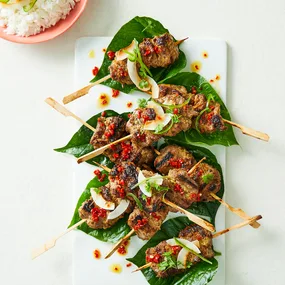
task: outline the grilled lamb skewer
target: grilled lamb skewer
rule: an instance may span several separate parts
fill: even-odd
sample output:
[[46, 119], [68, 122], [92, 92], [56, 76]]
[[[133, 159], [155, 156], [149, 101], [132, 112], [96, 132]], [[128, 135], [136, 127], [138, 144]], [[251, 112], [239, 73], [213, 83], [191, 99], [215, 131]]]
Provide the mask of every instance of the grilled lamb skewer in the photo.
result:
[[[165, 68], [172, 64], [178, 59], [179, 55], [179, 49], [178, 47], [185, 39], [175, 42], [173, 37], [169, 33], [165, 33], [165, 34], [152, 38], [145, 38], [139, 45], [139, 50], [143, 64], [148, 68], [152, 67], [157, 69], [158, 67]], [[62, 103], [67, 104], [87, 94], [92, 87], [101, 83], [111, 78], [112, 79], [124, 85], [130, 85], [134, 84], [129, 75], [127, 65], [127, 57], [125, 51], [132, 47], [133, 43], [128, 47], [124, 48], [115, 53], [113, 52], [111, 53], [115, 56], [110, 58], [114, 60], [109, 67], [110, 74], [99, 80], [69, 95], [64, 98]], [[122, 53], [124, 56], [122, 57]]]
[[[193, 224], [180, 231], [178, 238], [189, 241], [199, 248], [201, 254], [196, 254], [193, 251], [189, 252], [184, 263], [182, 268], [178, 261], [178, 256], [179, 252], [183, 249], [182, 244], [173, 245], [168, 243], [167, 241], [163, 241], [154, 247], [150, 248], [146, 250], [146, 264], [140, 267], [132, 272], [136, 272], [147, 268], [151, 268], [155, 273], [158, 278], [165, 278], [179, 274], [184, 272], [188, 265], [192, 266], [202, 261], [202, 259], [207, 262], [210, 262], [209, 259], [213, 258], [215, 254], [213, 248], [213, 244], [212, 239], [224, 234], [232, 230], [240, 228], [245, 226], [258, 220], [263, 217], [259, 215], [254, 217], [249, 220], [233, 226], [217, 233], [213, 235], [208, 231], [201, 227], [197, 225]], [[165, 267], [162, 262], [166, 261], [166, 256], [170, 256], [173, 262], [172, 266]]]
[[[179, 182], [182, 179], [181, 187], [176, 187], [177, 193], [172, 197], [173, 193], [169, 190], [166, 196], [170, 200], [183, 207], [190, 206], [195, 199], [198, 201], [210, 201], [217, 200], [231, 211], [240, 217], [246, 220], [250, 218], [242, 209], [233, 207], [224, 201], [215, 194], [220, 190], [221, 182], [221, 178], [219, 172], [214, 168], [206, 163], [201, 162], [203, 159], [196, 163], [195, 159], [192, 154], [182, 147], [175, 145], [169, 145], [162, 149], [160, 152], [156, 151], [158, 155], [154, 162], [154, 166], [161, 174], [170, 176], [174, 180]], [[255, 228], [259, 228], [260, 224], [256, 222], [250, 225]], [[180, 180], [176, 178], [180, 176]], [[181, 195], [179, 196], [179, 191]]]

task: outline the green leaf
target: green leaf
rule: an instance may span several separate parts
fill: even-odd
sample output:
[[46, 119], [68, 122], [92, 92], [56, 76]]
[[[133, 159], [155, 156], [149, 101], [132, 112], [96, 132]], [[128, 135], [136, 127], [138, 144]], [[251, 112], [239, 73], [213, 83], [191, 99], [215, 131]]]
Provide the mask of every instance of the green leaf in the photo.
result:
[[[173, 77], [169, 79], [164, 80], [164, 83], [170, 84], [181, 85], [185, 86], [190, 93], [192, 87], [196, 87], [198, 92], [202, 93], [208, 98], [212, 95], [213, 99], [221, 105], [221, 115], [224, 119], [231, 120], [230, 115], [225, 105], [217, 93], [208, 81], [200, 75], [196, 73], [182, 72]], [[226, 146], [237, 145], [238, 143], [236, 139], [231, 125], [227, 125], [227, 130], [223, 131], [218, 131], [212, 134], [203, 134], [199, 133], [195, 128], [191, 129], [185, 132], [182, 132], [175, 137], [175, 140], [178, 141], [202, 143], [209, 145], [213, 145], [218, 144]]]
[[[130, 230], [126, 222], [128, 217], [127, 216], [122, 219], [118, 221], [115, 225], [108, 229], [97, 229], [97, 230], [89, 228], [86, 223], [85, 223], [78, 227], [78, 229], [95, 238], [105, 242], [110, 242], [114, 243], [118, 241], [127, 234]], [[81, 220], [79, 216], [78, 210], [81, 206], [83, 202], [90, 198], [91, 194], [90, 193], [90, 188], [98, 188], [108, 183], [107, 179], [102, 182], [99, 181], [97, 177], [96, 177], [90, 181], [86, 187], [86, 188], [80, 197], [76, 206], [73, 217], [69, 226], [70, 227], [75, 224]], [[102, 173], [108, 174], [108, 173], [102, 170]]]
[[[216, 273], [218, 267], [218, 263], [214, 258], [210, 260], [212, 264], [201, 262], [195, 265], [188, 269], [182, 274], [164, 279], [156, 277], [154, 272], [149, 268], [142, 271], [149, 284], [154, 285], [204, 285], [210, 282]], [[191, 224], [188, 218], [184, 217], [180, 217], [166, 221], [164, 224], [163, 224], [160, 231], [155, 234], [153, 238], [148, 241], [138, 252], [133, 258], [127, 259], [139, 267], [145, 264], [145, 252], [148, 248], [156, 246], [160, 242], [168, 239], [173, 238], [178, 236], [179, 232], [187, 226]]]
[[[55, 151], [72, 155], [77, 158], [90, 152], [94, 150], [93, 146], [89, 143], [93, 133], [92, 131], [83, 125], [73, 136], [66, 146], [59, 148], [55, 149]], [[105, 165], [109, 167], [113, 167], [113, 163], [106, 157], [101, 155], [86, 162], [90, 163], [88, 164], [97, 165], [92, 162], [95, 161], [100, 164]], [[96, 127], [98, 118], [101, 116], [101, 112], [87, 121], [91, 126]], [[118, 116], [117, 112], [110, 110], [106, 111], [106, 117], [114, 116]], [[128, 120], [127, 114], [125, 113], [120, 116], [127, 120]]]
[[[109, 67], [112, 61], [108, 58], [107, 53], [109, 51], [117, 51], [125, 47], [129, 46], [135, 38], [138, 42], [142, 42], [144, 38], [149, 37], [153, 37], [168, 32], [167, 28], [164, 28], [162, 24], [155, 20], [151, 18], [147, 17], [139, 17], [137, 16], [121, 27], [110, 43], [105, 54], [103, 62], [97, 75], [91, 82], [94, 82], [108, 75], [109, 73]], [[185, 67], [187, 62], [185, 55], [181, 50], [179, 57], [174, 64], [171, 65], [166, 68], [161, 68], [151, 69], [151, 71], [153, 78], [156, 82], [162, 81], [175, 75]], [[135, 89], [135, 85], [125, 85], [124, 87], [118, 82], [109, 79], [103, 83], [103, 84], [112, 88], [118, 90], [128, 93]]]

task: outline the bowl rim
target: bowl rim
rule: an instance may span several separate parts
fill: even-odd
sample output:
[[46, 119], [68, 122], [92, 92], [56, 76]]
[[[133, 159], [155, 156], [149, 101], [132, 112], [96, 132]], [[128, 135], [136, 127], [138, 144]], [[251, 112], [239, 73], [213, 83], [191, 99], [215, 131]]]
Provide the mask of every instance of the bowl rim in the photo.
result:
[[[59, 21], [53, 26], [35, 35], [29, 36], [30, 37], [25, 37], [14, 35], [10, 35], [5, 33], [4, 30], [6, 28], [0, 27], [0, 38], [1, 38], [10, 42], [22, 44], [33, 44], [45, 42], [53, 39], [59, 36], [65, 32], [72, 27], [82, 14], [86, 7], [88, 0], [79, 0], [81, 1], [77, 2], [75, 6], [66, 17], [66, 18]], [[58, 30], [58, 25], [62, 22], [63, 22], [71, 16], [73, 15], [74, 14], [73, 18], [69, 22], [68, 24], [63, 27], [65, 28], [59, 29]], [[44, 34], [48, 31], [50, 31], [51, 30], [55, 30], [52, 32], [48, 33], [48, 36], [41, 36]]]

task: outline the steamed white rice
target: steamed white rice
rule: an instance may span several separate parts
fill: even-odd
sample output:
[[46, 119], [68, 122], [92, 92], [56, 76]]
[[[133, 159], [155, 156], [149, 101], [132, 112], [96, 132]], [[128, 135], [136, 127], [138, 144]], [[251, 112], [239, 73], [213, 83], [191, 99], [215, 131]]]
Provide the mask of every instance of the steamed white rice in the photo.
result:
[[28, 36], [37, 34], [54, 25], [61, 19], [65, 19], [69, 13], [80, 0], [38, 0], [34, 6], [28, 13], [23, 10], [23, 4], [32, 1], [30, 0], [24, 0], [18, 4], [8, 5], [0, 4], [0, 26], [5, 28], [4, 31], [8, 34], [14, 34], [20, 36]]

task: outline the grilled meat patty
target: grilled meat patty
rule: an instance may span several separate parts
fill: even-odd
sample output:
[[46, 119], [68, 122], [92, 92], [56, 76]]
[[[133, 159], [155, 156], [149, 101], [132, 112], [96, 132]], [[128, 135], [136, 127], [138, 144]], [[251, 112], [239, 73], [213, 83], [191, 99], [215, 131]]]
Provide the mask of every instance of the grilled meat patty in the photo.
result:
[[[155, 188], [151, 188], [152, 197], [146, 197], [141, 190], [138, 190], [138, 197], [142, 204], [144, 211], [151, 213], [159, 211], [165, 204], [162, 202], [163, 196], [165, 193], [165, 191], [157, 190]], [[145, 170], [142, 170], [143, 175], [147, 178], [150, 177], [154, 176], [155, 174], [154, 172]], [[164, 183], [160, 186], [163, 187], [167, 187], [165, 182], [162, 182]]]
[[220, 190], [221, 186], [221, 176], [219, 171], [212, 166], [206, 163], [200, 163], [195, 170], [187, 177], [189, 177], [195, 181], [199, 186], [199, 201], [211, 201], [216, 200], [209, 194], [212, 193], [216, 193]]
[[125, 120], [122, 118], [118, 116], [114, 116], [110, 117], [106, 117], [108, 118], [102, 117], [98, 118], [96, 128], [96, 130], [93, 135], [90, 141], [90, 144], [94, 146], [95, 149], [98, 148], [115, 141], [120, 138], [126, 135], [127, 134], [125, 130], [126, 124]]
[[185, 209], [188, 209], [191, 205], [192, 203], [197, 201], [197, 198], [199, 194], [199, 188], [197, 183], [187, 174], [187, 170], [183, 169], [171, 169], [168, 174], [168, 175], [171, 179], [172, 183], [168, 180], [170, 190], [166, 193], [166, 198], [177, 205]]
[[209, 134], [213, 133], [217, 131], [223, 131], [227, 129], [227, 128], [224, 124], [223, 118], [221, 117], [220, 112], [220, 104], [216, 102], [210, 104], [209, 107], [211, 111], [209, 112], [204, 112], [201, 116], [199, 120], [199, 129], [201, 133], [205, 133]]
[[[177, 267], [173, 267], [165, 270], [160, 270], [160, 265], [165, 259], [164, 253], [172, 253], [171, 256], [174, 261], [176, 261], [181, 247], [177, 246], [174, 247], [169, 245], [166, 241], [163, 241], [154, 247], [150, 248], [146, 250], [146, 263], [155, 258], [155, 262], [151, 262], [151, 268], [155, 273], [158, 278], [165, 278], [182, 273], [186, 270], [184, 269], [178, 269]], [[190, 241], [199, 241], [199, 246], [202, 256], [208, 259], [214, 258], [214, 254], [212, 240], [212, 235], [210, 232], [195, 224], [193, 224], [183, 229], [179, 234], [179, 238], [186, 239]], [[189, 262], [193, 265], [201, 261], [199, 257], [191, 253], [189, 253], [187, 257], [187, 262]]]
[[192, 154], [185, 149], [185, 148], [175, 145], [170, 145], [160, 150], [160, 155], [155, 158], [154, 162], [154, 166], [161, 174], [166, 175], [168, 174], [169, 170], [173, 169], [174, 168], [182, 168], [189, 169], [193, 167], [196, 162], [196, 161]]
[[109, 69], [110, 75], [112, 79], [119, 82], [123, 85], [132, 85], [133, 83], [129, 76], [127, 66], [127, 59], [123, 60], [118, 60], [114, 59], [109, 67]]
[[161, 270], [159, 266], [159, 262], [160, 264], [164, 259], [164, 253], [167, 253], [172, 252], [172, 256], [174, 260], [177, 260], [177, 258], [179, 251], [175, 252], [176, 251], [173, 252], [172, 246], [167, 243], [166, 241], [161, 241], [157, 246], [150, 248], [146, 250], [146, 263], [148, 263], [148, 259], [149, 260], [156, 256], [161, 256], [157, 259], [158, 263], [154, 262], [151, 263], [151, 268], [155, 273], [158, 278], [167, 278], [167, 277], [176, 275], [181, 273], [184, 272], [184, 269], [170, 268], [166, 270]]
[[159, 211], [151, 213], [148, 213], [138, 208], [135, 208], [133, 212], [130, 215], [128, 221], [128, 225], [133, 229], [134, 229], [138, 237], [143, 240], [149, 240], [160, 228], [168, 213], [168, 207], [166, 206], [162, 206]]
[[110, 212], [110, 211], [102, 209], [95, 204], [92, 198], [91, 198], [87, 200], [86, 200], [78, 210], [80, 218], [83, 219], [87, 219], [86, 223], [90, 228], [95, 229], [106, 229], [111, 227], [120, 219], [125, 215], [123, 214], [115, 219], [109, 220], [107, 220], [107, 217]]
[[206, 108], [207, 103], [207, 99], [205, 95], [203, 94], [196, 94], [192, 96], [189, 103], [195, 111], [200, 112]]
[[147, 67], [155, 67], [153, 68], [162, 67], [166, 67], [171, 64], [172, 64], [178, 59], [179, 55], [179, 48], [175, 43], [173, 37], [169, 33], [165, 33], [165, 34], [151, 38], [146, 38], [139, 44], [139, 48], [141, 53], [142, 60]]
[[[128, 193], [132, 193], [136, 195], [137, 193], [137, 189], [132, 189], [132, 187], [136, 185], [138, 182], [138, 170], [135, 164], [131, 162], [124, 162], [120, 164], [115, 164], [115, 166], [114, 166], [109, 174], [109, 178], [110, 190], [112, 194], [112, 197], [123, 198], [125, 198]], [[133, 200], [129, 196], [128, 199]]]
[[[191, 225], [182, 230], [179, 234], [179, 237], [191, 241], [199, 240], [199, 248], [203, 257], [210, 259], [214, 257], [213, 245], [212, 240], [212, 236], [211, 232], [203, 228], [196, 224], [191, 224]], [[189, 254], [188, 259], [190, 262], [195, 263], [200, 261], [200, 259], [196, 256], [192, 254]]]

